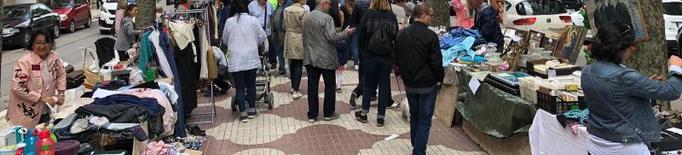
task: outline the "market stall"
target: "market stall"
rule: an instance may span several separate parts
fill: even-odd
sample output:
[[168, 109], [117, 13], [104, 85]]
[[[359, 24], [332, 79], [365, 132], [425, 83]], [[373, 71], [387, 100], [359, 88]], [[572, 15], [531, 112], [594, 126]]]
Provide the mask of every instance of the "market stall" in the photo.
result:
[[[162, 15], [150, 26], [143, 29], [135, 46], [126, 52], [131, 58], [127, 61], [119, 61], [118, 52], [113, 51], [113, 38], [103, 38], [95, 42], [97, 49], [82, 48], [84, 60], [82, 86], [67, 91], [65, 106], [50, 107], [52, 121], [30, 128], [11, 126], [0, 129], [0, 147], [0, 153], [22, 151], [26, 154], [40, 152], [61, 154], [92, 153], [161, 155], [162, 154], [201, 154], [201, 150], [206, 140], [205, 131], [192, 124], [201, 123], [212, 123], [215, 116], [215, 102], [211, 100], [212, 111], [204, 114], [191, 113], [197, 106], [197, 90], [201, 81], [212, 81], [217, 78], [218, 66], [226, 59], [218, 60], [226, 54], [214, 45], [218, 45], [215, 7], [212, 3], [198, 2], [193, 4], [190, 10], [170, 12]], [[208, 115], [210, 120], [201, 122], [184, 120], [199, 115]]]

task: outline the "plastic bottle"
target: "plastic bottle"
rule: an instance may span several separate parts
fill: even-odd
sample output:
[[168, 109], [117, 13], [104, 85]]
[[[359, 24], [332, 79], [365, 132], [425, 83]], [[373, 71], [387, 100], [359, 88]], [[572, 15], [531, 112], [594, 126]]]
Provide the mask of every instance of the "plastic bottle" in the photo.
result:
[[35, 130], [30, 128], [26, 135], [25, 141], [26, 145], [23, 150], [23, 155], [36, 155], [36, 144], [38, 140], [38, 139], [36, 136]]
[[40, 140], [37, 149], [38, 147], [38, 155], [54, 155], [55, 153], [55, 149], [54, 147], [55, 143], [50, 136], [51, 134], [50, 130], [43, 130], [39, 132], [39, 136]]

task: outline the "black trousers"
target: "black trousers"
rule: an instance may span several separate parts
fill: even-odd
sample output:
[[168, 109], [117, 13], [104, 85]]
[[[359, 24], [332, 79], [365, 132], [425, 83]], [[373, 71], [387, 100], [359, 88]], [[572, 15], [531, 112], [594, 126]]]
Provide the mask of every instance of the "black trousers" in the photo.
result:
[[320, 77], [321, 75], [324, 79], [325, 85], [324, 101], [323, 106], [324, 116], [331, 116], [335, 111], [336, 81], [335, 70], [319, 68], [307, 65], [306, 67], [308, 74], [308, 105], [309, 109], [308, 116], [309, 119], [316, 119], [319, 113], [319, 103], [318, 92]]
[[301, 60], [289, 59], [289, 68], [291, 76], [290, 77], [292, 89], [295, 91], [299, 91], [300, 84], [302, 76], [303, 62], [303, 60]]

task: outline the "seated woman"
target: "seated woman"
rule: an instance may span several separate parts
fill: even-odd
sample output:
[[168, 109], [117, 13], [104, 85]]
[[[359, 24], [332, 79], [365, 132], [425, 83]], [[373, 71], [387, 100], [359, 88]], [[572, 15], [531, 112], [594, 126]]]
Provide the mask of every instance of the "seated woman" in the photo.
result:
[[26, 47], [27, 53], [18, 59], [16, 64], [12, 73], [11, 91], [6, 118], [12, 125], [20, 125], [28, 128], [32, 128], [39, 124], [49, 122], [49, 109], [46, 104], [51, 106], [64, 104], [64, 92], [66, 88], [66, 75], [63, 62], [56, 52], [52, 51], [54, 44], [54, 37], [49, 33], [41, 31], [34, 31], [31, 37], [28, 47]]
[[621, 24], [612, 24], [599, 27], [597, 38], [593, 45], [591, 56], [597, 61], [587, 66], [582, 70], [581, 84], [589, 110], [588, 127], [589, 138], [587, 147], [588, 152], [595, 155], [612, 154], [624, 155], [631, 154], [649, 154], [648, 147], [649, 142], [659, 141], [661, 137], [661, 130], [654, 115], [651, 100], [674, 100], [679, 98], [682, 93], [682, 59], [674, 55], [669, 59], [670, 71], [670, 76], [665, 80], [655, 75], [649, 78], [645, 77], [635, 70], [620, 64], [624, 61], [632, 57], [637, 50], [633, 29], [629, 25]]

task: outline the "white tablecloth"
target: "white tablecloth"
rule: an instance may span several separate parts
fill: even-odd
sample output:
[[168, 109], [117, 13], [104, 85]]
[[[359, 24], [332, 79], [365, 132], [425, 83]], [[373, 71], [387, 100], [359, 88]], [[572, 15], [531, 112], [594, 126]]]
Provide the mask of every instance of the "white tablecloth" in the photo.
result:
[[549, 113], [540, 109], [537, 111], [532, 124], [529, 130], [529, 139], [532, 155], [587, 155], [587, 146], [586, 148], [588, 134], [586, 128], [587, 127], [579, 127], [577, 134], [573, 134], [569, 128], [565, 128], [557, 121], [556, 116]]

